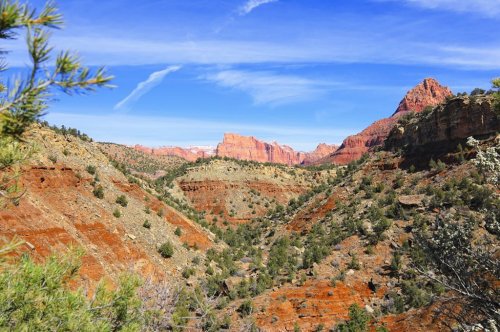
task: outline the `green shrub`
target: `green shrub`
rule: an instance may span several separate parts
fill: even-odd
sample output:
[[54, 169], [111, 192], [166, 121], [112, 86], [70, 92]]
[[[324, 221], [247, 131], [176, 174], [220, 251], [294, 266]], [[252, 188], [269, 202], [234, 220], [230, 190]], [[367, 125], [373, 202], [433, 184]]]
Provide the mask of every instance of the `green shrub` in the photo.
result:
[[19, 258], [8, 263], [3, 262], [0, 272], [0, 330], [7, 331], [139, 331], [142, 324], [142, 318], [140, 310], [141, 303], [137, 297], [136, 292], [139, 282], [137, 278], [130, 276], [123, 276], [115, 290], [109, 290], [103, 283], [99, 284], [92, 300], [87, 299], [83, 291], [72, 291], [71, 285], [79, 270], [83, 253], [79, 251], [72, 251], [62, 257], [58, 256], [51, 256], [42, 264], [35, 263], [29, 255], [23, 255]]
[[103, 199], [104, 197], [104, 190], [102, 186], [100, 185], [95, 187], [94, 188], [93, 193], [95, 197], [100, 198], [98, 199]]
[[88, 165], [86, 168], [86, 170], [89, 174], [94, 175], [96, 174], [96, 167], [92, 165]]
[[360, 308], [358, 304], [352, 304], [349, 308], [349, 320], [346, 322], [337, 326], [337, 331], [342, 332], [363, 332], [368, 331], [368, 323], [370, 319], [367, 313], [361, 308]]
[[175, 235], [180, 237], [182, 235], [182, 231], [181, 228], [177, 227], [175, 230], [174, 235], [175, 233]]
[[170, 244], [172, 243], [168, 241], [164, 243], [159, 247], [158, 251], [163, 258], [170, 258], [172, 257], [174, 253], [174, 249], [172, 244]]
[[128, 203], [128, 201], [125, 195], [121, 195], [117, 197], [116, 202], [118, 204], [122, 206], [123, 207], [127, 207]]
[[192, 268], [185, 268], [182, 272], [182, 274], [183, 278], [187, 279], [191, 276], [195, 274], [195, 270]]
[[151, 224], [149, 220], [145, 220], [143, 224], [143, 227], [147, 229], [150, 229], [151, 228]]
[[354, 253], [352, 254], [351, 255], [351, 260], [348, 264], [348, 268], [350, 269], [359, 270], [361, 268], [359, 260], [357, 256], [358, 255]]
[[396, 251], [393, 255], [390, 266], [391, 270], [396, 273], [401, 269], [402, 262], [401, 259], [401, 255], [400, 253]]
[[117, 218], [120, 218], [121, 217], [121, 213], [119, 209], [115, 209], [113, 212], [113, 216]]
[[242, 317], [244, 317], [250, 315], [253, 311], [253, 305], [251, 300], [246, 300], [239, 306], [238, 311]]

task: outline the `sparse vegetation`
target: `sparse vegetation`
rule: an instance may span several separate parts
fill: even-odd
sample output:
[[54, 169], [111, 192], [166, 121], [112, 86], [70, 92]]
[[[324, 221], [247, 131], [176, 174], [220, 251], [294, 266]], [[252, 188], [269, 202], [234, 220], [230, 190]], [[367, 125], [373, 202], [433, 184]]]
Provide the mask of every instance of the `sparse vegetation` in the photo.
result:
[[174, 249], [172, 243], [168, 241], [168, 242], [163, 243], [158, 249], [158, 251], [163, 258], [170, 258], [172, 257], [174, 253]]
[[123, 207], [127, 207], [128, 203], [128, 201], [125, 195], [121, 195], [117, 197], [116, 202], [118, 204], [122, 206]]

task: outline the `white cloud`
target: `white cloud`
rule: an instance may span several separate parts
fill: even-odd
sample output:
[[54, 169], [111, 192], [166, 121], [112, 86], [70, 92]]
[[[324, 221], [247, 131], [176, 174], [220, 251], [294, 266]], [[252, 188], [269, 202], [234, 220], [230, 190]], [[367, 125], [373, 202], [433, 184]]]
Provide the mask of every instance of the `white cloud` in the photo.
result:
[[240, 15], [246, 15], [253, 11], [255, 9], [262, 5], [275, 2], [279, 1], [277, 0], [248, 0], [245, 4], [240, 7], [239, 12]]
[[[125, 65], [142, 65], [176, 63], [181, 64], [218, 64], [293, 63], [361, 63], [384, 64], [423, 65], [444, 66], [467, 69], [500, 69], [500, 45], [494, 40], [482, 45], [471, 42], [463, 44], [432, 40], [421, 42], [400, 36], [396, 38], [372, 38], [368, 33], [354, 33], [350, 34], [331, 33], [318, 39], [265, 41], [236, 39], [230, 40], [220, 39], [183, 41], [175, 40], [128, 39], [116, 36], [69, 36], [55, 38], [55, 45], [62, 45], [66, 48], [80, 50], [85, 64], [114, 66]], [[12, 53], [7, 54], [7, 59], [12, 66], [23, 66], [30, 63], [24, 51], [15, 48]]]
[[292, 75], [281, 75], [271, 72], [257, 71], [253, 72], [240, 70], [225, 70], [212, 74], [206, 75], [200, 78], [217, 83], [221, 86], [239, 90], [249, 94], [253, 99], [256, 104], [269, 104], [274, 106], [284, 104], [300, 101], [310, 100], [322, 95], [327, 91], [329, 86], [334, 85], [334, 83], [323, 82]]
[[500, 14], [500, 0], [404, 0], [406, 3], [429, 9], [446, 10], [458, 12], [477, 13], [486, 16], [490, 17], [494, 17]]
[[152, 73], [146, 81], [140, 82], [134, 90], [126, 97], [114, 106], [114, 110], [120, 110], [125, 109], [138, 100], [144, 95], [152, 89], [157, 86], [163, 81], [164, 77], [170, 73], [177, 71], [182, 67], [180, 66], [170, 66], [166, 68], [166, 69]]

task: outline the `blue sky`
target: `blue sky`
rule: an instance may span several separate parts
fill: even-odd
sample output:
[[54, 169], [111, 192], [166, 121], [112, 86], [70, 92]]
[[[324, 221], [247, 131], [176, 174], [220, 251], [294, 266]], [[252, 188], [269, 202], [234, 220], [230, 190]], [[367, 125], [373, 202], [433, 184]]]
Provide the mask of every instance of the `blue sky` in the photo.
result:
[[[153, 146], [170, 145], [217, 145], [224, 132], [235, 132], [287, 144], [299, 150], [312, 150], [319, 142], [339, 143], [348, 135], [357, 132], [376, 120], [391, 115], [406, 91], [426, 77], [434, 77], [457, 92], [471, 90], [475, 87], [489, 88], [491, 78], [500, 76], [500, 0], [175, 0], [133, 1], [129, 0], [83, 1], [66, 0], [58, 3], [66, 22], [65, 29], [54, 33], [53, 40], [57, 46], [80, 51], [85, 63], [92, 65], [105, 65], [114, 76], [116, 88], [84, 96], [68, 97], [60, 95], [46, 117], [49, 122], [75, 127], [102, 141]], [[11, 65], [19, 67], [27, 63], [22, 44], [9, 43]], [[32, 1], [40, 6], [43, 1]]]

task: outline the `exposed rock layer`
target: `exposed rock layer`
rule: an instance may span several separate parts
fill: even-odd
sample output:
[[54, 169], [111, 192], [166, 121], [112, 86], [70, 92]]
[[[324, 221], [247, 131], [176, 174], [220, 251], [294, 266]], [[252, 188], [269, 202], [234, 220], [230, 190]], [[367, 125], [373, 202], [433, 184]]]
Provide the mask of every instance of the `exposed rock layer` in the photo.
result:
[[338, 150], [319, 162], [324, 163], [329, 162], [339, 164], [345, 164], [358, 159], [365, 153], [376, 147], [381, 145], [401, 115], [411, 111], [420, 112], [428, 106], [435, 106], [445, 101], [452, 93], [450, 89], [439, 84], [435, 79], [427, 78], [407, 93], [400, 103], [396, 111], [391, 117], [382, 119], [377, 121], [359, 133], [346, 138]]
[[276, 142], [268, 143], [259, 140], [252, 136], [244, 136], [232, 133], [225, 133], [222, 141], [215, 150], [193, 147], [195, 148], [168, 147], [154, 148], [150, 148], [139, 145], [133, 146], [137, 150], [155, 155], [177, 156], [189, 161], [194, 161], [200, 158], [208, 158], [214, 155], [221, 157], [226, 157], [241, 160], [246, 160], [260, 162], [266, 162], [290, 165], [305, 164], [309, 164], [313, 163], [337, 150], [338, 146], [323, 143], [319, 144], [315, 150], [311, 152], [298, 152], [286, 145], [281, 145]]
[[431, 144], [436, 147], [451, 144], [458, 140], [462, 140], [474, 135], [480, 136], [492, 134], [500, 130], [500, 124], [499, 119], [493, 108], [492, 98], [489, 96], [482, 96], [478, 97], [458, 97], [436, 108], [431, 114], [417, 116], [405, 124], [399, 123], [393, 128], [389, 134], [385, 144], [386, 148], [393, 150], [400, 148], [404, 148], [408, 150], [414, 149], [420, 146], [427, 146]]

